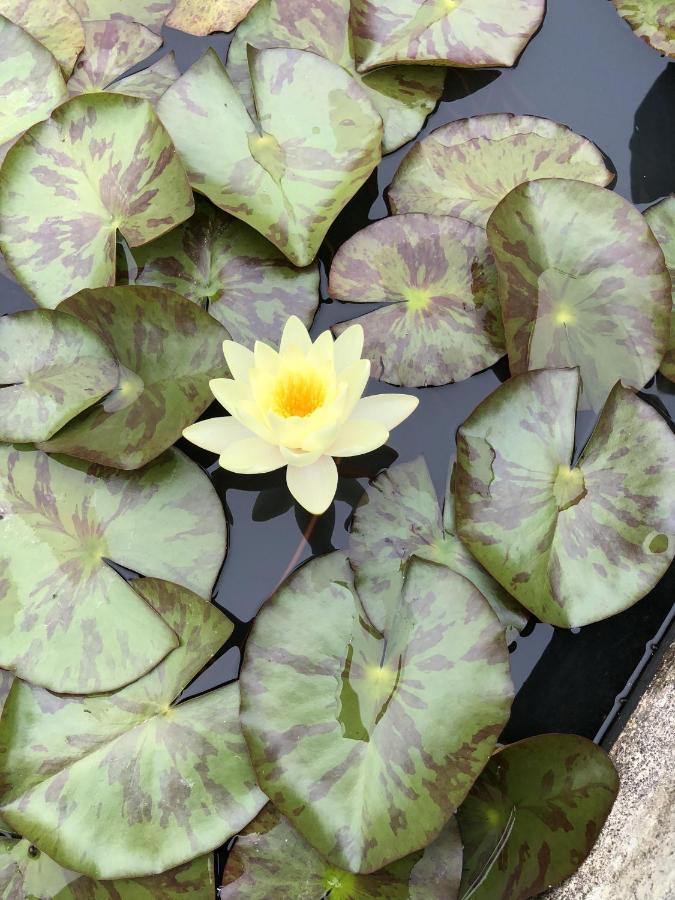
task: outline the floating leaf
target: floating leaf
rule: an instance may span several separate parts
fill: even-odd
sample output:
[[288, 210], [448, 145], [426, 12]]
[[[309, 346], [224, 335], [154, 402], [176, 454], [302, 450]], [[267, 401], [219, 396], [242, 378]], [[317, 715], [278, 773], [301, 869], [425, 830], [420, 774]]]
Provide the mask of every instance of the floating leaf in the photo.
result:
[[131, 247], [148, 242], [188, 218], [194, 209], [192, 194], [184, 169], [167, 134], [149, 103], [133, 98], [101, 93], [76, 97], [58, 108], [49, 121], [34, 126], [14, 147], [0, 172], [0, 250], [19, 281], [41, 306], [55, 307], [59, 301], [83, 288], [113, 285], [115, 276], [115, 242], [118, 227]]
[[212, 855], [204, 855], [183, 866], [158, 875], [145, 878], [120, 880], [109, 882], [96, 882], [79, 873], [64, 869], [43, 853], [38, 851], [26, 840], [0, 839], [0, 896], [5, 900], [18, 900], [22, 898], [48, 898], [52, 900], [182, 900], [187, 895], [198, 900], [208, 900], [215, 895], [215, 885]]
[[[338, 250], [330, 271], [329, 294], [338, 300], [359, 303], [383, 302], [387, 305], [357, 319], [365, 331], [364, 357], [371, 360], [373, 376], [392, 384], [417, 387], [460, 381], [496, 362], [505, 353], [494, 263], [483, 229], [457, 218], [411, 214], [384, 219], [372, 224], [356, 234]], [[334, 330], [338, 335], [354, 322], [349, 320], [336, 326]]]
[[367, 619], [368, 597], [363, 606], [353, 588], [350, 566], [344, 554], [334, 553], [307, 564], [275, 593], [256, 618], [247, 646], [241, 676], [241, 722], [261, 788], [311, 845], [334, 865], [355, 872], [372, 872], [429, 844], [447, 823], [484, 765], [509, 714], [512, 692], [504, 633], [482, 595], [466, 580], [444, 567], [421, 561], [411, 561], [403, 590], [388, 610], [382, 635]]
[[208, 382], [227, 373], [221, 344], [229, 335], [216, 321], [201, 309], [173, 292], [153, 287], [122, 286], [81, 292], [62, 303], [58, 309], [76, 318], [101, 338], [120, 365], [121, 373], [119, 383], [114, 393], [70, 423], [40, 447], [51, 452], [64, 453], [104, 465], [124, 469], [137, 469], [151, 461], [179, 439], [184, 428], [193, 423], [214, 400]]
[[294, 314], [309, 328], [319, 302], [319, 273], [317, 264], [302, 270], [289, 264], [285, 256], [249, 226], [223, 213], [205, 200], [198, 200], [195, 215], [182, 225], [150, 244], [132, 251], [137, 271], [130, 271], [127, 276], [133, 283], [162, 287], [176, 291], [195, 303], [208, 303], [208, 312], [226, 328], [233, 340], [252, 348], [257, 339], [278, 346], [286, 320]]
[[457, 900], [462, 864], [462, 845], [454, 817], [435, 841], [427, 847], [371, 875], [356, 875], [330, 865], [314, 850], [272, 805], [268, 804], [255, 820], [241, 834], [229, 855], [219, 896], [223, 900], [267, 900], [275, 896], [292, 898], [296, 900], [316, 900], [329, 892], [330, 897], [371, 900], [406, 900], [411, 897], [420, 900]]
[[313, 0], [312, 4], [301, 0], [259, 0], [237, 30], [228, 51], [227, 70], [250, 111], [254, 110], [249, 74], [247, 52], [248, 45], [261, 49], [284, 48], [311, 51], [339, 65], [350, 73], [364, 89], [384, 123], [383, 152], [391, 152], [415, 137], [440, 99], [445, 79], [445, 71], [434, 67], [408, 66], [388, 67], [361, 77], [357, 72], [349, 26], [350, 0]]
[[388, 191], [388, 199], [393, 212], [398, 214], [414, 212], [457, 216], [484, 227], [492, 211], [501, 199], [520, 183], [537, 178], [568, 178], [606, 186], [614, 177], [606, 167], [602, 154], [594, 144], [564, 126], [547, 119], [500, 113], [472, 117], [456, 121], [437, 129], [417, 143], [403, 160]]
[[175, 585], [153, 579], [137, 581], [137, 590], [180, 636], [181, 642], [154, 671], [122, 690], [104, 696], [60, 697], [16, 679], [10, 692], [0, 724], [0, 768], [3, 780], [0, 813], [9, 825], [62, 865], [94, 878], [124, 878], [158, 874], [217, 847], [246, 825], [267, 801], [255, 782], [238, 721], [239, 687], [234, 683], [175, 705], [174, 700], [228, 638], [233, 626], [214, 605]]
[[163, 95], [157, 108], [186, 165], [193, 186], [220, 207], [251, 225], [280, 249], [295, 265], [307, 265], [313, 260], [330, 225], [380, 161], [381, 120], [363, 90], [344, 70], [310, 52], [278, 49], [251, 52], [251, 76], [259, 122], [253, 122], [214, 50], [210, 50]]
[[583, 388], [583, 404], [598, 410], [617, 379], [640, 389], [656, 373], [667, 346], [671, 308], [671, 281], [661, 251], [643, 216], [623, 197], [586, 183], [561, 179], [546, 179], [519, 185], [496, 207], [487, 226], [488, 238], [498, 267], [500, 300], [511, 373], [518, 374], [531, 369], [580, 366]]
[[622, 18], [626, 20], [637, 36], [643, 40], [656, 50], [671, 58], [675, 58], [675, 8], [670, 0], [613, 0], [614, 5]]
[[619, 778], [608, 756], [590, 740], [572, 734], [544, 734], [527, 739], [496, 751], [457, 814], [464, 843], [464, 867], [461, 896], [466, 900], [527, 900], [564, 881], [576, 871], [590, 851], [612, 807], [619, 788]]
[[459, 430], [455, 504], [458, 534], [475, 557], [517, 599], [543, 621], [560, 626], [579, 626], [604, 619], [633, 605], [657, 584], [675, 554], [675, 437], [659, 414], [630, 390], [617, 383], [610, 395], [591, 437], [575, 467], [571, 467], [579, 376], [577, 370], [541, 370], [513, 378], [483, 401]]
[[3, 101], [0, 116], [0, 163], [4, 158], [11, 146], [21, 134], [35, 124], [48, 117], [54, 108], [67, 99], [68, 94], [58, 63], [49, 51], [22, 28], [0, 14], [0, 95]]
[[478, 0], [389, 0], [384, 4], [377, 0], [353, 0], [351, 20], [359, 72], [396, 63], [444, 63], [463, 67], [512, 66], [542, 23], [545, 11], [545, 0], [513, 0], [508, 4]]
[[90, 22], [85, 25], [85, 48], [68, 83], [68, 89], [72, 95], [102, 91], [132, 67], [144, 60], [162, 45], [162, 38], [144, 27], [135, 23], [107, 20], [98, 22]]
[[224, 557], [226, 534], [222, 505], [202, 470], [176, 450], [169, 451], [153, 464], [138, 472], [124, 473], [4, 446], [0, 451], [0, 666], [59, 693], [112, 691], [151, 670], [176, 644], [176, 635], [110, 565], [110, 561], [131, 570], [172, 580], [208, 597]]
[[[1, 716], [7, 696], [12, 685], [14, 678], [12, 673], [2, 669], [0, 669], [0, 716]], [[0, 823], [0, 831], [1, 829], [2, 823]], [[1, 879], [0, 881], [0, 887], [1, 885]]]
[[419, 457], [408, 463], [398, 464], [381, 474], [370, 484], [366, 496], [354, 513], [349, 548], [349, 558], [355, 573], [355, 584], [362, 598], [367, 598], [367, 611], [371, 621], [381, 630], [385, 625], [387, 611], [394, 604], [404, 585], [405, 563], [413, 556], [443, 565], [467, 579], [482, 593], [505, 627], [524, 628], [528, 617], [520, 605], [497, 583], [469, 553], [456, 536], [454, 526], [454, 497], [448, 497], [442, 523], [435, 490], [424, 458]]
[[117, 385], [119, 372], [113, 357], [103, 341], [85, 325], [70, 316], [52, 310], [29, 310], [0, 318], [0, 440], [7, 442], [33, 442], [47, 439], [74, 417], [111, 391]]
[[647, 209], [644, 215], [663, 251], [671, 279], [672, 302], [670, 325], [670, 337], [667, 351], [661, 363], [660, 372], [672, 381], [675, 381], [675, 194]]
[[218, 31], [223, 32], [230, 32], [245, 18], [255, 4], [257, 0], [176, 0], [175, 7], [168, 17], [166, 22], [168, 26], [190, 34], [202, 36]]
[[140, 71], [126, 77], [107, 87], [108, 92], [119, 93], [144, 99], [155, 104], [171, 85], [179, 78], [181, 73], [176, 64], [174, 52], [170, 52], [152, 65]]
[[45, 46], [57, 60], [65, 78], [69, 76], [84, 45], [84, 33], [81, 20], [68, 0], [0, 0], [0, 14], [21, 27], [37, 41]]
[[111, 19], [138, 23], [159, 34], [167, 16], [173, 7], [175, 0], [70, 0], [83, 21], [87, 22]]

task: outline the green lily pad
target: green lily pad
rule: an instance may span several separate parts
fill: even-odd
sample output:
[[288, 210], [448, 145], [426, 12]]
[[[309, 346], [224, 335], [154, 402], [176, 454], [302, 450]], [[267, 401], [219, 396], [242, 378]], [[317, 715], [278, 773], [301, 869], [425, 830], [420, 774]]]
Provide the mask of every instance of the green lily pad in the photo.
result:
[[404, 584], [406, 563], [412, 556], [444, 565], [470, 581], [486, 599], [504, 626], [521, 630], [529, 618], [523, 609], [485, 570], [469, 553], [454, 532], [454, 499], [451, 494], [446, 501], [442, 520], [434, 487], [424, 457], [419, 457], [413, 461], [396, 465], [379, 475], [369, 486], [366, 495], [354, 512], [348, 553], [355, 576], [356, 587], [366, 606], [370, 620], [380, 629], [385, 627], [387, 611], [395, 604]]
[[358, 67], [360, 72], [397, 63], [434, 63], [465, 67], [512, 66], [542, 23], [545, 11], [545, 0], [519, 0], [509, 3], [487, 3], [482, 0], [389, 0], [386, 4], [373, 0], [353, 0], [351, 21]]
[[73, 316], [101, 338], [120, 365], [120, 379], [115, 392], [68, 424], [48, 441], [41, 442], [41, 448], [121, 469], [138, 469], [154, 459], [179, 439], [184, 428], [193, 423], [214, 400], [208, 382], [227, 373], [221, 344], [229, 335], [221, 325], [201, 309], [173, 292], [153, 287], [122, 286], [81, 292], [62, 303], [59, 310]]
[[626, 20], [637, 36], [643, 40], [656, 50], [671, 58], [675, 58], [675, 8], [670, 0], [611, 0], [622, 18]]
[[519, 185], [495, 209], [486, 228], [497, 266], [500, 302], [511, 373], [518, 374], [531, 369], [580, 366], [584, 406], [599, 409], [617, 379], [640, 389], [654, 375], [667, 348], [671, 309], [671, 280], [660, 248], [643, 216], [624, 198], [590, 184], [560, 179], [546, 179]]
[[[221, 208], [248, 223], [278, 247], [296, 266], [311, 264], [330, 225], [379, 163], [382, 122], [363, 90], [342, 68], [312, 53], [284, 49], [251, 51], [250, 70], [258, 118], [252, 120], [215, 51], [210, 49], [162, 96], [157, 109], [186, 165], [192, 185]], [[303, 110], [302, 118], [296, 115], [298, 108]]]
[[565, 178], [591, 182], [604, 187], [612, 181], [613, 175], [605, 165], [602, 154], [594, 144], [563, 125], [542, 118], [499, 113], [461, 119], [437, 129], [417, 143], [403, 160], [388, 191], [388, 202], [396, 214], [413, 212], [457, 216], [484, 227], [495, 206], [517, 185], [536, 178]]
[[[3, 708], [14, 679], [14, 675], [10, 672], [0, 668], [0, 717], [2, 714]], [[0, 828], [2, 824], [0, 821]]]
[[572, 467], [576, 402], [579, 385], [578, 370], [539, 370], [512, 378], [481, 403], [458, 431], [455, 509], [459, 537], [490, 574], [542, 621], [565, 627], [578, 626], [605, 619], [633, 605], [657, 584], [675, 555], [675, 437], [659, 414], [629, 389], [617, 383], [578, 462]]
[[247, 824], [267, 802], [255, 781], [238, 721], [239, 687], [234, 683], [180, 703], [173, 702], [229, 637], [233, 625], [215, 606], [180, 587], [154, 579], [136, 581], [136, 590], [162, 617], [167, 626], [180, 634], [181, 642], [156, 669], [122, 690], [103, 696], [58, 697], [18, 679], [13, 683], [0, 724], [0, 768], [2, 775], [0, 814], [11, 827], [60, 864], [94, 878], [111, 879], [153, 875], [182, 864], [220, 845]]
[[[371, 375], [391, 384], [418, 387], [460, 381], [496, 362], [505, 353], [494, 261], [483, 229], [458, 218], [412, 214], [392, 217], [375, 222], [350, 238], [337, 252], [330, 271], [329, 294], [339, 300], [356, 303], [382, 302], [386, 305], [359, 318], [365, 334], [364, 357], [371, 360]], [[334, 327], [335, 334], [340, 334], [354, 322], [349, 320]]]
[[0, 173], [0, 249], [14, 274], [39, 305], [51, 307], [81, 289], [115, 284], [115, 241], [118, 227], [130, 246], [142, 245], [167, 231], [191, 215], [195, 206], [185, 171], [166, 132], [149, 103], [133, 98], [104, 93], [75, 97], [58, 108], [49, 121], [33, 126], [11, 151]]
[[0, 95], [3, 101], [0, 116], [0, 163], [4, 160], [7, 153], [20, 135], [36, 123], [49, 117], [54, 108], [67, 99], [68, 94], [58, 62], [47, 49], [27, 32], [0, 13]]
[[258, 0], [176, 0], [174, 9], [167, 18], [166, 24], [171, 27], [190, 34], [204, 36], [217, 31], [230, 33], [247, 15]]
[[226, 540], [225, 520], [219, 498], [201, 469], [176, 450], [169, 451], [153, 464], [138, 472], [125, 473], [0, 445], [0, 666], [31, 682], [60, 693], [92, 693], [117, 689], [155, 667], [178, 642], [175, 633], [110, 565], [110, 560], [130, 570], [173, 580], [208, 598], [224, 557]]
[[164, 56], [152, 65], [140, 71], [126, 77], [108, 86], [107, 91], [136, 97], [147, 100], [155, 105], [169, 87], [179, 78], [181, 73], [176, 64], [174, 52], [170, 52]]
[[225, 214], [204, 199], [198, 199], [194, 216], [182, 225], [148, 245], [131, 251], [136, 268], [126, 273], [128, 281], [141, 285], [153, 285], [175, 291], [195, 303], [206, 305], [209, 313], [225, 327], [233, 340], [252, 348], [257, 339], [278, 346], [285, 323], [291, 315], [297, 316], [307, 327], [311, 326], [319, 301], [319, 272], [317, 263], [302, 270], [292, 266], [283, 254], [254, 230], [242, 222]]
[[275, 896], [292, 898], [296, 900], [316, 900], [329, 892], [331, 900], [409, 900], [456, 900], [462, 871], [462, 846], [456, 821], [452, 819], [436, 840], [427, 847], [371, 875], [357, 875], [330, 865], [314, 850], [272, 805], [268, 804], [238, 838], [234, 848], [229, 855], [219, 896], [223, 900], [267, 900]]
[[464, 844], [464, 870], [460, 895], [465, 900], [527, 900], [563, 882], [577, 870], [592, 848], [617, 796], [619, 780], [613, 765], [605, 753], [589, 740], [572, 734], [544, 734], [527, 739], [501, 749], [489, 761], [457, 815]]
[[215, 895], [215, 884], [212, 855], [204, 855], [183, 866], [158, 875], [145, 878], [118, 880], [110, 882], [97, 882], [79, 873], [64, 869], [43, 853], [39, 852], [26, 840], [0, 839], [0, 899], [5, 900], [18, 900], [22, 898], [47, 898], [51, 900], [184, 900], [186, 895], [199, 900], [208, 900]]
[[0, 441], [25, 443], [46, 440], [70, 420], [115, 388], [119, 375], [118, 367], [106, 344], [84, 324], [65, 314], [50, 310], [29, 310], [0, 318]]
[[65, 78], [69, 77], [77, 59], [84, 46], [84, 33], [81, 20], [68, 0], [0, 0], [0, 14], [22, 28], [41, 44], [45, 46], [57, 60]]
[[76, 10], [84, 22], [98, 21], [110, 19], [138, 23], [159, 34], [167, 16], [174, 6], [175, 0], [70, 0], [71, 4]]
[[112, 83], [132, 67], [140, 63], [158, 49], [162, 44], [162, 38], [140, 24], [107, 20], [98, 22], [89, 22], [84, 25], [85, 46], [67, 86], [71, 95], [103, 91]]
[[309, 562], [274, 594], [257, 616], [247, 644], [241, 675], [241, 722], [259, 785], [305, 839], [334, 865], [352, 872], [370, 873], [428, 845], [442, 831], [484, 765], [509, 714], [513, 694], [503, 630], [484, 598], [467, 580], [444, 567], [417, 560], [410, 562], [403, 590], [388, 609], [382, 634], [367, 619], [368, 604], [356, 595], [347, 558], [339, 552]]
[[350, 0], [313, 0], [312, 4], [299, 0], [259, 0], [237, 30], [228, 51], [227, 71], [250, 111], [255, 110], [249, 76], [247, 50], [248, 45], [261, 49], [284, 47], [299, 50], [308, 50], [341, 66], [364, 88], [371, 102], [382, 118], [384, 126], [383, 153], [392, 152], [416, 136], [440, 99], [445, 79], [445, 70], [421, 66], [402, 66], [388, 67], [362, 76], [357, 72], [350, 26]]
[[675, 194], [651, 207], [644, 214], [649, 225], [663, 251], [671, 279], [672, 303], [670, 325], [670, 336], [667, 351], [661, 363], [660, 370], [662, 374], [672, 381], [675, 381]]

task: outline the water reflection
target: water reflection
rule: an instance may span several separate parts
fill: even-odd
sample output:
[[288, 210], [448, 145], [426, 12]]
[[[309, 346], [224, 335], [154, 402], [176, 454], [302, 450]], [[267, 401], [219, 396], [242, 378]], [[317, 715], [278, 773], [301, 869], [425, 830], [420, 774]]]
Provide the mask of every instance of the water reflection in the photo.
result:
[[675, 190], [675, 101], [675, 63], [671, 62], [661, 73], [635, 112], [634, 131], [630, 141], [631, 160], [630, 165], [631, 190], [633, 202], [641, 204], [651, 203]]

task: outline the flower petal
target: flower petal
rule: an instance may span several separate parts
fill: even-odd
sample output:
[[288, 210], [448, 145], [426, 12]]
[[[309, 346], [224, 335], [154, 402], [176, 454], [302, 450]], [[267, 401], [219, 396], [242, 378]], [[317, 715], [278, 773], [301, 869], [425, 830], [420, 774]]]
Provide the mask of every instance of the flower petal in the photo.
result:
[[364, 419], [379, 423], [390, 431], [411, 415], [419, 404], [419, 398], [404, 394], [380, 394], [361, 398], [355, 406], [352, 414], [353, 418]]
[[377, 422], [352, 417], [343, 425], [329, 451], [332, 456], [345, 457], [355, 456], [370, 452], [385, 444], [389, 436], [389, 431], [385, 426]]
[[334, 358], [336, 371], [340, 372], [360, 359], [362, 354], [364, 341], [364, 332], [361, 324], [354, 324], [345, 330], [336, 340], [334, 346]]
[[370, 374], [371, 364], [369, 360], [361, 359], [351, 365], [341, 372], [339, 378], [341, 383], [346, 383], [347, 389], [344, 404], [344, 413], [345, 419], [349, 417], [362, 394], [367, 384]]
[[332, 372], [334, 367], [333, 354], [334, 341], [331, 331], [323, 331], [313, 344], [307, 358], [307, 362], [311, 364], [329, 366]]
[[251, 435], [245, 439], [233, 442], [221, 453], [219, 463], [221, 467], [237, 474], [258, 474], [273, 471], [287, 465], [277, 446], [270, 444], [258, 437]]
[[223, 352], [232, 376], [235, 380], [247, 381], [249, 369], [254, 365], [254, 353], [242, 345], [231, 340], [225, 340], [223, 343]]
[[309, 353], [312, 347], [312, 342], [307, 330], [301, 320], [296, 316], [291, 316], [286, 323], [282, 336], [279, 354], [284, 355], [294, 348], [304, 354]]
[[260, 341], [256, 341], [254, 347], [254, 356], [256, 369], [267, 370], [272, 374], [278, 370], [279, 364], [279, 355], [277, 351], [265, 343]]
[[318, 460], [309, 466], [301, 467], [288, 466], [287, 473], [287, 485], [294, 499], [309, 512], [313, 514], [320, 515], [328, 509], [334, 498], [337, 487], [338, 477], [337, 468], [331, 456], [321, 456]]
[[245, 400], [250, 399], [250, 390], [246, 384], [238, 382], [233, 379], [219, 378], [219, 379], [210, 379], [209, 386], [216, 399], [225, 409], [234, 414], [238, 405]]
[[207, 419], [196, 423], [183, 430], [183, 436], [197, 446], [217, 454], [221, 454], [229, 444], [252, 436], [250, 431], [232, 416]]
[[304, 467], [313, 464], [320, 456], [324, 455], [324, 447], [320, 450], [312, 451], [294, 450], [280, 445], [280, 451], [285, 460], [288, 465], [298, 467]]

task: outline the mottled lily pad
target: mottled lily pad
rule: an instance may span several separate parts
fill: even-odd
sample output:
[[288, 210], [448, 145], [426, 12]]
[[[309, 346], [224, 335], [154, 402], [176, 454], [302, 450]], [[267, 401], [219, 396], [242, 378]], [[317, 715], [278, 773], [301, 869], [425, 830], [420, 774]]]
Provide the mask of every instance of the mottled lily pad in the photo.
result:
[[131, 246], [141, 245], [166, 232], [192, 214], [194, 205], [189, 182], [168, 135], [148, 102], [133, 98], [104, 93], [76, 97], [59, 107], [48, 121], [34, 126], [11, 150], [0, 173], [0, 249], [16, 277], [41, 306], [51, 307], [81, 289], [115, 284], [115, 253], [117, 228]]
[[0, 445], [0, 666], [31, 682], [62, 693], [90, 693], [117, 689], [153, 668], [178, 643], [174, 632], [111, 566], [111, 561], [131, 570], [176, 581], [203, 596], [209, 596], [224, 556], [226, 537], [224, 514], [217, 495], [201, 469], [174, 449], [140, 472], [125, 473]]
[[576, 871], [590, 851], [612, 807], [619, 788], [618, 776], [608, 756], [590, 740], [572, 734], [544, 734], [527, 739], [501, 749], [494, 754], [459, 811], [458, 818], [464, 844], [464, 868], [460, 896], [474, 900], [527, 900], [561, 883]]
[[157, 109], [186, 165], [192, 185], [221, 208], [248, 223], [278, 247], [296, 266], [311, 264], [330, 225], [378, 164], [380, 157], [382, 122], [363, 90], [342, 68], [310, 52], [280, 49], [251, 51], [250, 70], [258, 118], [252, 120], [215, 51], [211, 49], [162, 96]]
[[675, 381], [675, 195], [672, 195], [649, 209], [643, 214], [663, 251], [671, 279], [671, 287], [673, 304], [671, 308], [670, 335], [667, 351], [661, 363], [660, 370], [670, 381]]
[[640, 389], [654, 375], [667, 348], [672, 303], [670, 278], [661, 250], [643, 216], [623, 197], [586, 183], [561, 179], [546, 179], [519, 185], [495, 208], [486, 231], [497, 264], [500, 303], [511, 372], [515, 375], [531, 369], [580, 366], [584, 405], [598, 410], [617, 379]]
[[11, 146], [22, 133], [51, 114], [54, 108], [67, 99], [68, 93], [57, 61], [48, 50], [27, 32], [0, 13], [0, 96], [2, 100], [0, 112], [0, 163], [4, 159]]
[[612, 391], [580, 459], [573, 465], [575, 415], [579, 380], [577, 369], [533, 371], [511, 379], [480, 404], [458, 431], [455, 508], [458, 535], [491, 575], [541, 620], [559, 626], [580, 626], [607, 618], [633, 605], [657, 584], [675, 555], [675, 437], [659, 414], [632, 391], [618, 383]]
[[221, 325], [201, 309], [173, 292], [153, 287], [122, 286], [81, 292], [62, 303], [59, 309], [80, 321], [102, 339], [120, 365], [121, 373], [117, 389], [101, 402], [68, 424], [41, 447], [50, 452], [62, 453], [121, 469], [138, 469], [156, 457], [178, 440], [184, 428], [193, 423], [214, 400], [208, 382], [227, 373], [221, 344], [229, 335]]
[[367, 598], [367, 610], [371, 621], [381, 630], [385, 625], [387, 610], [392, 608], [404, 584], [405, 563], [413, 556], [446, 566], [469, 580], [484, 596], [505, 627], [524, 628], [528, 618], [522, 607], [498, 584], [468, 552], [454, 533], [454, 497], [450, 494], [446, 501], [442, 519], [434, 487], [424, 457], [419, 457], [411, 462], [396, 465], [380, 475], [369, 485], [366, 495], [354, 513], [348, 553], [355, 575], [355, 583], [361, 597]]
[[155, 670], [122, 690], [103, 696], [58, 697], [19, 680], [13, 683], [0, 724], [0, 770], [2, 774], [0, 814], [11, 827], [60, 864], [94, 878], [112, 879], [153, 875], [184, 863], [224, 843], [258, 813], [267, 800], [257, 786], [238, 721], [239, 689], [236, 682], [178, 704], [173, 701], [227, 640], [233, 625], [215, 606], [180, 587], [153, 579], [136, 581], [136, 589], [180, 637], [180, 643]]
[[176, 0], [175, 7], [168, 17], [166, 22], [168, 26], [190, 34], [202, 36], [218, 31], [225, 32], [230, 32], [245, 18], [255, 4], [257, 0]]
[[504, 631], [482, 595], [467, 580], [442, 566], [419, 560], [411, 561], [403, 589], [387, 611], [382, 634], [367, 620], [368, 597], [358, 598], [346, 556], [335, 553], [309, 562], [274, 594], [257, 616], [247, 644], [241, 675], [241, 722], [260, 787], [305, 839], [334, 865], [352, 872], [370, 873], [428, 845], [440, 833], [482, 769], [509, 714], [512, 693]]
[[415, 137], [440, 99], [445, 79], [445, 70], [420, 66], [390, 66], [362, 76], [357, 72], [349, 23], [350, 13], [350, 0], [314, 0], [310, 3], [300, 0], [260, 0], [236, 31], [228, 52], [227, 70], [250, 111], [254, 110], [248, 67], [247, 45], [265, 49], [282, 47], [313, 52], [339, 65], [346, 70], [361, 84], [384, 123], [383, 152], [391, 152]]
[[[1, 717], [5, 702], [14, 679], [14, 675], [10, 672], [0, 668], [0, 715]], [[0, 830], [3, 824], [0, 821]]]
[[45, 854], [38, 851], [26, 840], [0, 839], [0, 899], [5, 900], [18, 900], [22, 898], [48, 898], [52, 900], [183, 900], [187, 896], [200, 900], [208, 900], [215, 895], [215, 884], [212, 855], [203, 855], [187, 864], [164, 873], [146, 878], [117, 880], [109, 882], [95, 881], [79, 873], [62, 868]]
[[107, 91], [141, 98], [155, 104], [171, 85], [179, 78], [181, 73], [176, 64], [174, 52], [170, 52], [164, 56], [152, 65], [140, 71], [125, 77], [107, 87]]
[[656, 50], [671, 58], [675, 58], [675, 7], [670, 0], [613, 0], [614, 5], [622, 18], [626, 20], [637, 36], [643, 40]]
[[512, 66], [541, 24], [545, 13], [545, 0], [512, 0], [508, 3], [476, 0], [389, 0], [385, 3], [374, 0], [352, 0], [351, 22], [359, 71], [399, 63], [407, 64], [415, 62], [445, 64], [465, 67]]
[[[460, 381], [496, 362], [505, 353], [494, 261], [483, 229], [459, 218], [413, 214], [392, 217], [374, 223], [356, 234], [337, 251], [330, 272], [329, 292], [332, 298], [357, 303], [382, 302], [388, 304], [359, 318], [365, 334], [363, 357], [371, 359], [371, 375], [391, 384], [418, 387]], [[337, 335], [354, 322], [349, 320], [333, 328]]]
[[73, 95], [102, 91], [132, 67], [144, 60], [162, 45], [162, 38], [140, 24], [107, 20], [99, 22], [90, 22], [85, 25], [85, 47], [68, 82], [69, 92]]
[[57, 60], [65, 78], [69, 77], [80, 53], [84, 46], [84, 32], [80, 18], [68, 0], [0, 0], [0, 14], [25, 30], [37, 41], [45, 46]]
[[268, 900], [274, 896], [305, 900], [316, 900], [329, 893], [330, 897], [371, 900], [457, 900], [462, 868], [462, 846], [455, 818], [428, 847], [370, 875], [357, 875], [330, 865], [314, 850], [272, 805], [268, 804], [255, 820], [241, 834], [229, 855], [219, 896], [223, 900]]
[[563, 125], [542, 118], [499, 113], [461, 119], [437, 129], [417, 143], [403, 160], [388, 191], [388, 199], [393, 212], [398, 214], [414, 212], [457, 216], [484, 227], [493, 209], [506, 194], [519, 184], [538, 178], [566, 178], [590, 182], [604, 187], [612, 181], [613, 175], [606, 167], [602, 154], [594, 144]]
[[89, 22], [111, 19], [138, 23], [159, 34], [167, 16], [174, 6], [175, 0], [69, 0], [84, 22]]
[[195, 303], [203, 304], [211, 315], [225, 327], [233, 340], [251, 348], [258, 339], [278, 346], [284, 326], [291, 315], [297, 316], [309, 328], [319, 301], [319, 272], [317, 263], [302, 270], [292, 266], [283, 254], [254, 230], [239, 220], [225, 214], [204, 199], [198, 200], [195, 215], [182, 225], [148, 245], [131, 251], [136, 268], [130, 267], [122, 277], [141, 285], [152, 285], [176, 291]]
[[117, 364], [104, 342], [84, 324], [65, 314], [50, 310], [29, 310], [0, 318], [0, 441], [25, 443], [46, 440], [70, 420], [115, 388], [119, 375]]

